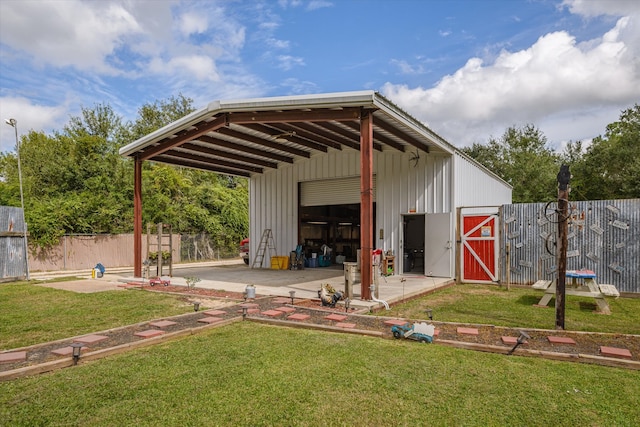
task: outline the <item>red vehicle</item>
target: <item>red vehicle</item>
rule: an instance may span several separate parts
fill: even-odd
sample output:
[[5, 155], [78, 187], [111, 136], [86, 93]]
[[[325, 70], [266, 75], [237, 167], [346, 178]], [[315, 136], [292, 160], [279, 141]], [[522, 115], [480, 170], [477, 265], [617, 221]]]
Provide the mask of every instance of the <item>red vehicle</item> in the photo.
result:
[[245, 264], [249, 265], [249, 238], [244, 238], [240, 243], [240, 256], [243, 260]]

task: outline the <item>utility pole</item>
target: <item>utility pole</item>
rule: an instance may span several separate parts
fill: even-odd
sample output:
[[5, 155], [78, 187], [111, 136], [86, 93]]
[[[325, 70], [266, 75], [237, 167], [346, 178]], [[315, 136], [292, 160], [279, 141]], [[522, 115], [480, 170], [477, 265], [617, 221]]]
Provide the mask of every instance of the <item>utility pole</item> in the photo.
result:
[[28, 261], [28, 251], [27, 230], [27, 226], [25, 214], [24, 201], [22, 177], [21, 169], [20, 148], [20, 141], [18, 137], [17, 120], [12, 118], [5, 120], [6, 124], [13, 127], [15, 132], [16, 150], [18, 166], [19, 188], [20, 192], [21, 206], [22, 210], [23, 232], [23, 242], [25, 262], [24, 261], [25, 270], [25, 274], [26, 280], [30, 280], [29, 266]]
[[571, 176], [568, 165], [563, 164], [557, 176], [558, 186], [557, 219], [558, 217], [558, 252], [557, 263], [558, 267], [557, 272], [558, 276], [557, 281], [555, 301], [556, 317], [556, 329], [561, 330], [565, 330], [565, 296], [566, 274], [567, 242], [569, 211], [569, 184]]

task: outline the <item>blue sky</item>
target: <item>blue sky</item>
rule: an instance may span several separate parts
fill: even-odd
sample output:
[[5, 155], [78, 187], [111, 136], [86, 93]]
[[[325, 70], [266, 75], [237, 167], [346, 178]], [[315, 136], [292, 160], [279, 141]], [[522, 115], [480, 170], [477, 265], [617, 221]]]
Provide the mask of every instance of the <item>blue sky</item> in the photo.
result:
[[[0, 5], [0, 118], [16, 118], [20, 135], [30, 130], [59, 131], [82, 108], [108, 102], [123, 118], [133, 120], [140, 106], [183, 93], [199, 108], [214, 100], [352, 91], [368, 89], [380, 92], [458, 147], [501, 136], [507, 127], [532, 123], [542, 130], [552, 147], [559, 148], [569, 140], [588, 140], [605, 132], [606, 125], [618, 119], [621, 111], [640, 101], [640, 2], [633, 0], [330, 0], [230, 1], [109, 0], [99, 1], [61, 0], [1, 0]], [[16, 143], [12, 127], [0, 126], [0, 151], [12, 151]]]

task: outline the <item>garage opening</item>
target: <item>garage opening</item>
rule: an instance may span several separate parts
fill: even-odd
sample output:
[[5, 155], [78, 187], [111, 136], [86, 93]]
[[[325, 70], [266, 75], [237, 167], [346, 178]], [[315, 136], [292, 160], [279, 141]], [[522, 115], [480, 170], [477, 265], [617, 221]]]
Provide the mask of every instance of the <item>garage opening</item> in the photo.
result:
[[[360, 247], [360, 177], [350, 177], [349, 178], [313, 181], [301, 182], [299, 186], [299, 242], [302, 246], [308, 259], [315, 254], [324, 254], [326, 248], [330, 249], [332, 264], [339, 263], [346, 261], [353, 262], [357, 260], [357, 251]], [[373, 224], [375, 224], [375, 176], [374, 179], [374, 213]]]

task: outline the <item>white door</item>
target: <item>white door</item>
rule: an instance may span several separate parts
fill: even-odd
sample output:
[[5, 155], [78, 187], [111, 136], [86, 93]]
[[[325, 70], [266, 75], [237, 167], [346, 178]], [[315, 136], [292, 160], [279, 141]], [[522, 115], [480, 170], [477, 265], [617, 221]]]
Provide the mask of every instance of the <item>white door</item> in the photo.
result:
[[437, 214], [427, 214], [426, 218], [425, 237], [425, 267], [424, 274], [429, 276], [444, 277], [452, 277], [452, 257], [451, 224], [451, 213], [439, 213]]

